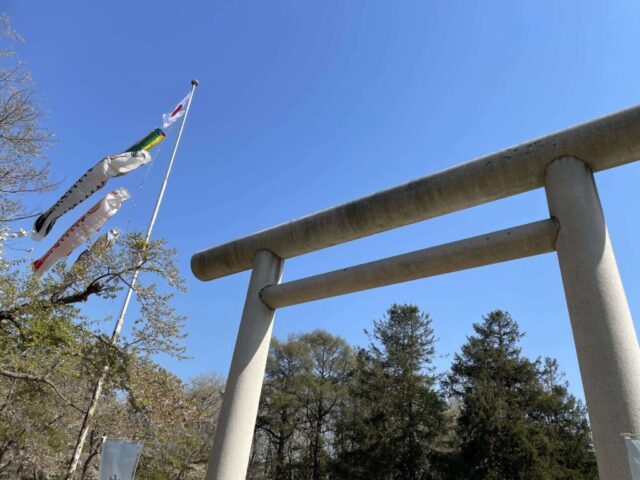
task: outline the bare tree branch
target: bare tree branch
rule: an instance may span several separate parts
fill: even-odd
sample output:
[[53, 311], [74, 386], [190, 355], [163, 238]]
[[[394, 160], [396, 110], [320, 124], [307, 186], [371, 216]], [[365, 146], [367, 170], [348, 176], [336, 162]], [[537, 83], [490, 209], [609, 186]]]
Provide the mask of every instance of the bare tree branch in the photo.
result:
[[0, 369], [0, 375], [9, 378], [20, 380], [30, 381], [34, 382], [41, 383], [48, 385], [56, 394], [59, 398], [63, 400], [66, 404], [80, 412], [84, 413], [84, 410], [76, 405], [65, 397], [60, 391], [58, 387], [55, 384], [45, 377], [30, 374], [19, 372], [12, 372], [4, 369]]

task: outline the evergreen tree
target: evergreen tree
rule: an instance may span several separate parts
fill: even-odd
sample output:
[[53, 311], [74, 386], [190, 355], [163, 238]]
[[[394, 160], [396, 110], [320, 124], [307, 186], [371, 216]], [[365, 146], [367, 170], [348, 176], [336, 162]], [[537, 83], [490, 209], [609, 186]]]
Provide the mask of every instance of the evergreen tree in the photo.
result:
[[572, 479], [597, 478], [589, 430], [584, 408], [558, 380], [556, 361], [534, 362], [522, 357], [519, 342], [523, 335], [509, 314], [498, 310], [484, 317], [482, 322], [474, 325], [475, 335], [469, 337], [460, 354], [456, 354], [451, 370], [445, 384], [453, 400], [459, 402], [460, 410], [457, 420], [457, 435], [458, 449], [450, 466], [449, 477], [471, 479]]
[[382, 320], [375, 321], [370, 346], [358, 353], [351, 389], [351, 403], [339, 426], [338, 456], [335, 467], [338, 478], [367, 479], [401, 479], [406, 480], [436, 478], [433, 466], [433, 447], [443, 428], [444, 402], [434, 387], [436, 380], [432, 366], [435, 340], [430, 318], [413, 305], [393, 305]]

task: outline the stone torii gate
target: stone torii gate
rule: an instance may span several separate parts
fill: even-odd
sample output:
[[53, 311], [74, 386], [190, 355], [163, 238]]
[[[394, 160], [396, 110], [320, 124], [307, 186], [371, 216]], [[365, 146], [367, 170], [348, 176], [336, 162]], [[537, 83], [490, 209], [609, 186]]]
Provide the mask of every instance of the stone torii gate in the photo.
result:
[[[632, 480], [621, 432], [640, 433], [640, 349], [592, 173], [640, 160], [640, 105], [606, 116], [302, 218], [196, 253], [191, 260], [192, 271], [199, 280], [208, 281], [252, 268], [252, 272], [208, 468], [206, 480], [236, 480], [245, 479], [276, 308], [397, 283], [555, 251], [559, 262], [592, 430], [600, 478], [604, 480]], [[551, 217], [533, 223], [288, 282], [280, 282], [285, 259], [538, 188], [544, 187]]]

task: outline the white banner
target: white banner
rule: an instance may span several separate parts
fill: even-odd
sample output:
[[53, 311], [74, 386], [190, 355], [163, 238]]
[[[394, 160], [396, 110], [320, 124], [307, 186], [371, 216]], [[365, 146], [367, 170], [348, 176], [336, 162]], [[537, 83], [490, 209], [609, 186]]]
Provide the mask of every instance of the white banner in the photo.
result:
[[105, 439], [102, 446], [99, 473], [99, 480], [133, 480], [141, 449], [141, 444], [133, 442], [128, 442], [119, 440]]
[[625, 441], [627, 448], [629, 463], [633, 480], [640, 480], [640, 438], [626, 438]]

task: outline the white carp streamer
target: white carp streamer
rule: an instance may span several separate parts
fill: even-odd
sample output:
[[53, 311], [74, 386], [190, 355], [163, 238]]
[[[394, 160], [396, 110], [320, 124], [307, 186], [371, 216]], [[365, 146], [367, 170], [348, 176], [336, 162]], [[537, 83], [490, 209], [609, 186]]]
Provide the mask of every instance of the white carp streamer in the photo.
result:
[[57, 219], [86, 199], [105, 185], [110, 178], [121, 176], [151, 161], [151, 157], [145, 149], [140, 151], [128, 152], [105, 157], [76, 181], [62, 197], [48, 210], [35, 221], [32, 239], [38, 241], [42, 240], [50, 231]]
[[120, 208], [123, 201], [127, 200], [130, 196], [126, 189], [120, 188], [108, 194], [81, 217], [71, 226], [49, 250], [44, 256], [32, 263], [35, 277], [39, 278], [60, 259], [67, 256], [88, 239], [104, 225], [110, 217], [114, 215]]

